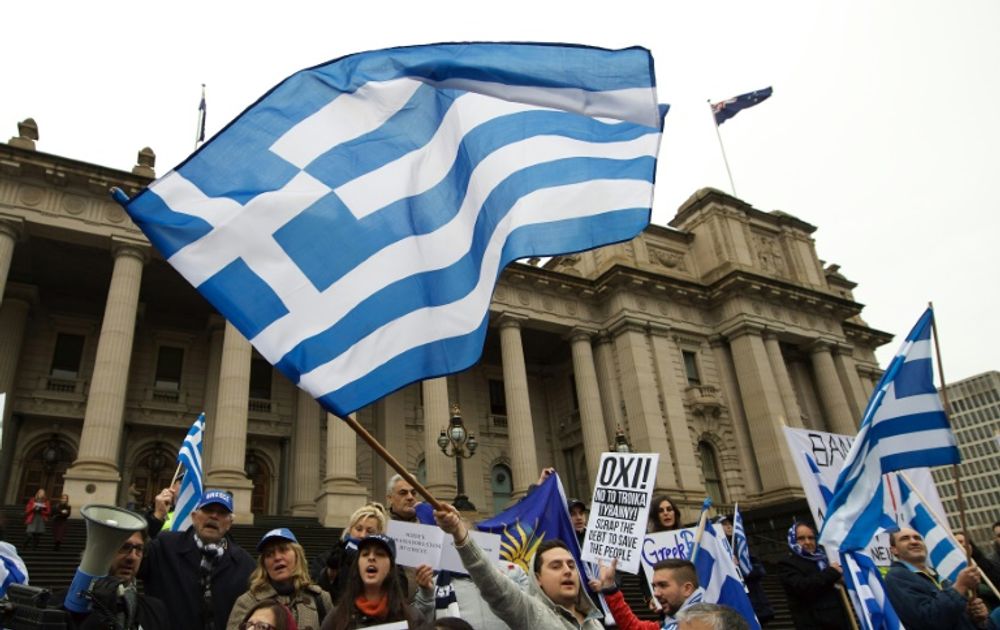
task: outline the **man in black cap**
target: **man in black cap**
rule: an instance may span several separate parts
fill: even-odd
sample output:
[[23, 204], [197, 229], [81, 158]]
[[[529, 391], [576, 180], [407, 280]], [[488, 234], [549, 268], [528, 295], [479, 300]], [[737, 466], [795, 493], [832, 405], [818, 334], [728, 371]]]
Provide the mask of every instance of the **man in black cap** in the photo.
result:
[[[227, 491], [210, 489], [205, 491], [197, 507], [192, 513], [192, 526], [183, 532], [162, 531], [148, 544], [138, 575], [145, 585], [145, 592], [161, 599], [167, 607], [174, 628], [212, 630], [224, 630], [234, 602], [247, 589], [250, 576], [256, 565], [255, 559], [226, 536], [233, 523], [233, 504], [231, 494]], [[149, 531], [157, 531], [162, 524], [154, 519], [150, 520]]]
[[571, 522], [579, 544], [582, 550], [584, 540], [586, 533], [586, 527], [589, 514], [589, 510], [586, 504], [582, 501], [578, 499], [570, 499], [568, 502], [568, 508]]

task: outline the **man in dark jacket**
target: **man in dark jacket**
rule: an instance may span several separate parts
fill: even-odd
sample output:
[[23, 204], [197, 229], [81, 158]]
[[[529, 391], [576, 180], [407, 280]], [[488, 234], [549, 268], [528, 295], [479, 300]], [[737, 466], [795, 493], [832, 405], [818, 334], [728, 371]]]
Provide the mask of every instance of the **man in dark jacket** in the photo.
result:
[[[226, 536], [233, 522], [233, 506], [231, 494], [222, 490], [206, 490], [192, 516], [193, 525], [184, 532], [161, 531], [148, 545], [138, 575], [144, 582], [146, 593], [159, 598], [166, 604], [174, 628], [213, 630], [224, 630], [235, 600], [248, 589], [250, 575], [256, 566], [254, 559]], [[156, 531], [158, 523], [155, 518], [150, 521], [150, 532]]]
[[885, 578], [887, 595], [902, 624], [909, 630], [934, 630], [943, 629], [956, 630], [993, 629], [997, 628], [989, 620], [985, 604], [978, 598], [967, 599], [966, 594], [977, 587], [980, 581], [978, 567], [967, 567], [960, 572], [954, 584], [940, 577], [927, 563], [927, 549], [921, 535], [913, 529], [903, 528], [890, 535], [890, 547], [895, 558]]

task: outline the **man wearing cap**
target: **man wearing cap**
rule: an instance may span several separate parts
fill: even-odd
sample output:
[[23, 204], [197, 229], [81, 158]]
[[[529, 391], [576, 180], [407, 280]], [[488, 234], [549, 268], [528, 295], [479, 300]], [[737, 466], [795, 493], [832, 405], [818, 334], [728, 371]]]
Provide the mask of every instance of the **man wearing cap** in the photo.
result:
[[[192, 514], [192, 526], [184, 532], [161, 531], [149, 544], [139, 570], [139, 578], [144, 581], [145, 592], [164, 601], [167, 606], [173, 627], [186, 629], [223, 630], [236, 599], [246, 591], [250, 576], [256, 565], [251, 556], [226, 536], [233, 523], [233, 506], [231, 494], [223, 490], [207, 489]], [[157, 531], [163, 525], [154, 517], [149, 524], [150, 531]]]

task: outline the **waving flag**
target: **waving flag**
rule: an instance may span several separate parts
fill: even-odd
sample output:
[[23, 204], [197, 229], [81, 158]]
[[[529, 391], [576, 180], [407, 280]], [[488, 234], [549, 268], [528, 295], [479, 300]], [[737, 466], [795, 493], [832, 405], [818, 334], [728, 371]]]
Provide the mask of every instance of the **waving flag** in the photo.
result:
[[27, 567], [14, 546], [8, 543], [0, 541], [0, 598], [4, 595], [11, 584], [28, 584], [28, 572]]
[[178, 454], [178, 463], [184, 467], [185, 471], [178, 496], [175, 502], [174, 512], [171, 523], [171, 531], [185, 531], [192, 523], [191, 514], [201, 499], [203, 492], [202, 447], [205, 425], [205, 414], [201, 413], [190, 429], [183, 442]]
[[924, 539], [928, 552], [928, 562], [939, 574], [952, 582], [956, 581], [958, 573], [967, 566], [967, 559], [964, 550], [960, 547], [947, 530], [939, 524], [928, 509], [901, 475], [896, 475], [900, 491], [900, 505], [899, 509], [900, 525], [905, 525], [917, 531]]
[[745, 618], [751, 629], [760, 630], [761, 627], [755, 615], [745, 587], [728, 551], [724, 536], [718, 534], [711, 522], [706, 520], [705, 529], [697, 547], [692, 552], [692, 561], [695, 565], [700, 585], [704, 590], [703, 601], [732, 607]]
[[833, 497], [833, 493], [823, 481], [821, 472], [814, 458], [807, 452], [803, 451], [803, 455], [810, 471], [814, 476], [822, 498], [823, 504], [822, 510], [825, 512]]
[[900, 630], [902, 626], [885, 592], [884, 583], [879, 569], [869, 557], [861, 552], [850, 550], [841, 553], [842, 566], [846, 585], [854, 605], [862, 630]]
[[648, 224], [662, 120], [656, 98], [652, 59], [645, 49], [608, 50], [578, 46], [527, 44], [440, 44], [361, 53], [298, 72], [275, 87], [183, 163], [128, 201], [117, 195], [131, 217], [169, 262], [248, 338], [262, 355], [330, 411], [343, 416], [413, 381], [459, 371], [478, 361], [487, 327], [487, 312], [495, 282], [504, 266], [517, 258], [577, 251], [632, 238]]
[[742, 575], [747, 576], [752, 570], [752, 565], [749, 552], [748, 540], [745, 531], [743, 519], [737, 504], [734, 508], [733, 525], [733, 549]]
[[762, 102], [771, 96], [773, 92], [772, 86], [763, 89], [737, 96], [711, 105], [716, 124], [720, 125], [725, 121], [731, 118], [744, 109], [754, 106]]
[[880, 527], [895, 528], [895, 521], [884, 512], [882, 475], [887, 472], [918, 467], [950, 464], [959, 462], [959, 452], [933, 382], [931, 332], [933, 313], [929, 307], [911, 331], [880, 381], [864, 413], [860, 431], [852, 446], [837, 481], [821, 532], [820, 542], [829, 548], [848, 550], [865, 548]]

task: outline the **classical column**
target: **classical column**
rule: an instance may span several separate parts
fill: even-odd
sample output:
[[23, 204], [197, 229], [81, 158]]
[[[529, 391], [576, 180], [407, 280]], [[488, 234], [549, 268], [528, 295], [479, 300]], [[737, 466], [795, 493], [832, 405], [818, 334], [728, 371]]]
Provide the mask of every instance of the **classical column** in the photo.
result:
[[614, 436], [619, 426], [624, 427], [624, 423], [620, 413], [621, 404], [617, 382], [615, 368], [614, 347], [610, 338], [605, 331], [597, 336], [594, 351], [595, 366], [598, 382], [605, 426], [605, 431], [608, 436]]
[[217, 413], [219, 377], [221, 369], [222, 349], [226, 320], [218, 314], [214, 314], [209, 317], [209, 350], [208, 363], [204, 379], [205, 386], [204, 391], [203, 407], [206, 417], [205, 438], [203, 442], [203, 470], [208, 470], [212, 468], [212, 459], [214, 438]]
[[818, 340], [809, 347], [814, 372], [816, 377], [821, 401], [825, 414], [830, 432], [848, 435], [855, 435], [857, 431], [857, 422], [852, 415], [843, 386], [838, 376], [831, 352], [831, 344], [824, 340]]
[[760, 328], [745, 324], [735, 330], [728, 332], [735, 370], [753, 445], [754, 459], [757, 463], [762, 485], [762, 499], [786, 499], [799, 494], [801, 485], [790, 457], [783, 433], [783, 426], [779, 419], [784, 416], [784, 407], [771, 367]]
[[[702, 494], [705, 490], [699, 483], [701, 471], [695, 458], [695, 446], [691, 440], [683, 397], [684, 393], [677, 380], [678, 371], [677, 366], [683, 365], [681, 355], [676, 349], [676, 344], [666, 336], [670, 331], [665, 327], [651, 325], [649, 336], [653, 349], [653, 357], [665, 408], [668, 437], [673, 447], [671, 453], [678, 486], [681, 490], [694, 490]], [[668, 464], [661, 460], [660, 467]]]
[[534, 431], [531, 415], [528, 383], [520, 329], [522, 319], [506, 313], [499, 322], [505, 394], [508, 422], [509, 439], [513, 481], [512, 499], [518, 500], [526, 494], [529, 486], [537, 479], [539, 471], [536, 452]]
[[248, 418], [249, 390], [252, 349], [250, 344], [231, 322], [227, 321], [223, 338], [212, 454], [212, 465], [206, 476], [206, 486], [227, 490], [233, 493], [236, 523], [252, 523], [254, 518], [251, 509], [252, 481], [245, 476], [245, 464]]
[[[0, 349], [0, 392], [6, 392], [6, 399], [0, 422], [2, 422], [2, 449], [0, 449], [0, 479], [9, 480], [14, 456], [16, 449], [16, 427], [12, 419], [15, 390], [15, 378], [21, 354], [25, 328], [30, 307], [27, 301], [9, 295], [0, 305]], [[5, 481], [5, 487], [0, 487], [0, 498], [6, 498], [10, 483]]]
[[588, 471], [588, 479], [596, 480], [601, 454], [607, 451], [609, 444], [609, 437], [606, 431], [602, 410], [599, 388], [591, 343], [592, 332], [574, 328], [570, 336], [571, 349], [576, 390], [586, 464]]
[[0, 303], [2, 305], [5, 291], [6, 284], [16, 242], [23, 232], [23, 220], [19, 218], [5, 218], [0, 218]]
[[450, 418], [447, 377], [440, 377], [422, 381], [424, 436], [424, 455], [426, 474], [426, 487], [435, 497], [453, 498], [457, 492], [453, 462], [440, 449], [436, 442], [441, 430], [447, 428]]
[[298, 389], [295, 425], [293, 426], [291, 463], [292, 473], [291, 502], [290, 509], [292, 516], [316, 516], [316, 498], [319, 492], [321, 418], [323, 414], [317, 402], [304, 390]]
[[718, 367], [720, 381], [725, 398], [728, 402], [727, 406], [735, 437], [738, 447], [740, 465], [745, 474], [743, 478], [747, 492], [752, 495], [760, 493], [762, 487], [757, 462], [754, 456], [752, 443], [742, 402], [738, 389], [736, 376], [731, 353], [723, 338], [717, 336], [709, 341]]
[[80, 497], [76, 500], [79, 505], [90, 503], [117, 504], [118, 486], [121, 479], [117, 464], [124, 417], [124, 412], [142, 272], [148, 255], [148, 247], [129, 243], [116, 243], [113, 250], [114, 263], [88, 396], [77, 459], [66, 472], [64, 491], [71, 496]]
[[636, 452], [656, 452], [661, 454], [658, 468], [656, 488], [661, 491], [675, 491], [681, 489], [669, 453], [671, 453], [659, 400], [659, 383], [651, 357], [645, 322], [624, 318], [611, 325], [610, 332], [614, 337], [622, 382], [622, 392], [631, 442]]
[[[403, 391], [395, 391], [379, 400], [374, 407], [375, 435], [379, 441], [396, 460], [405, 465], [407, 461], [407, 430], [405, 420], [405, 409]], [[380, 457], [376, 457], [373, 481], [373, 493], [383, 501], [388, 480], [397, 473], [387, 462]], [[415, 474], [416, 470], [410, 470], [411, 474]]]
[[[350, 516], [355, 510], [365, 504], [368, 494], [366, 489], [359, 484], [357, 476], [357, 435], [347, 424], [332, 414], [327, 414], [326, 473], [317, 505], [319, 521], [326, 527], [346, 527]], [[384, 502], [384, 495], [376, 488], [374, 493], [377, 501]]]
[[802, 415], [780, 346], [777, 336], [772, 333], [766, 332], [763, 336], [771, 368], [782, 399], [785, 415], [784, 422], [790, 427], [803, 428]]
[[869, 397], [864, 388], [850, 346], [838, 345], [833, 356], [838, 375], [845, 388], [847, 400], [853, 417], [859, 423], [864, 413]]

